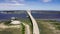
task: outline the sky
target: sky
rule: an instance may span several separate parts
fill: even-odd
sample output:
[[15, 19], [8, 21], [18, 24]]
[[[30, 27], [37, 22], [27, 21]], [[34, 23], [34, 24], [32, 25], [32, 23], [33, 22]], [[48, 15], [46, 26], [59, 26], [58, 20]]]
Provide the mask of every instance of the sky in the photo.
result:
[[34, 10], [56, 10], [60, 11], [60, 0], [0, 0], [0, 10], [29, 10], [27, 9]]

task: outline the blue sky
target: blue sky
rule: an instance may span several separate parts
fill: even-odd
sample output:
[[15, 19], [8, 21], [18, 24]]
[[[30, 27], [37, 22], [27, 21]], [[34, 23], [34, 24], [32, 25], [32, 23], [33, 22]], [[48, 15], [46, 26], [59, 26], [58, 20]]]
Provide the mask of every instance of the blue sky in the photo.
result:
[[27, 9], [36, 10], [59, 10], [60, 12], [60, 0], [0, 0], [0, 10], [29, 10]]

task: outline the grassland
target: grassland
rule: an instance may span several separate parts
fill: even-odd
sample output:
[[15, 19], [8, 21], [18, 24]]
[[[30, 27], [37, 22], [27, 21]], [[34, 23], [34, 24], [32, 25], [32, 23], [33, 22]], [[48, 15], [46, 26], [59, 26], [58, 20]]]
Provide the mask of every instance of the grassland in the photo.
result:
[[[0, 34], [23, 34], [24, 31], [23, 30], [24, 28], [22, 24], [18, 26], [17, 25], [9, 25], [9, 26], [8, 25], [2, 25], [2, 27], [0, 27]], [[8, 26], [8, 27], [5, 27], [5, 26]], [[15, 27], [14, 27], [15, 26]], [[3, 27], [3, 28], [2, 27]], [[4, 27], [5, 27], [5, 28]]]
[[[39, 19], [36, 20], [39, 27], [40, 33], [41, 34], [60, 34], [59, 32], [60, 32], [60, 31], [57, 31], [55, 30], [60, 30], [60, 22], [55, 20], [37, 20]], [[19, 21], [21, 21], [30, 25], [31, 29], [32, 32], [32, 24], [30, 20], [31, 19], [22, 19]]]
[[37, 18], [36, 22], [37, 21], [41, 34], [60, 34], [59, 31], [57, 33], [57, 29], [58, 30], [60, 30], [60, 22], [59, 22], [55, 20], [38, 20]]
[[[40, 34], [60, 34], [59, 32], [60, 32], [60, 22], [55, 20], [39, 20], [37, 19], [36, 21], [37, 21], [37, 24], [38, 24], [40, 31]], [[0, 34], [24, 34], [25, 33], [24, 27], [25, 28], [23, 24], [20, 25], [20, 28], [8, 28], [8, 29], [4, 29], [4, 30], [0, 31]], [[25, 23], [28, 24], [30, 26], [31, 34], [32, 34], [33, 30], [32, 28], [33, 28], [33, 26], [31, 22], [30, 19], [20, 19], [20, 20], [22, 23]], [[5, 24], [8, 24], [8, 22], [6, 22]], [[9, 24], [8, 26], [10, 26]], [[58, 32], [57, 30], [59, 30]], [[10, 21], [9, 21], [10, 22]], [[56, 31], [57, 31], [57, 32]]]
[[[30, 19], [20, 19], [20, 20], [22, 23], [21, 22], [20, 27], [18, 29], [17, 27], [15, 28], [11, 27], [13, 28], [10, 27], [5, 29], [1, 29], [0, 27], [0, 34], [24, 34], [25, 32], [25, 26], [22, 24], [23, 23], [27, 24], [30, 26], [31, 34], [32, 34], [32, 27], [33, 29]], [[3, 23], [7, 26], [14, 26], [10, 24], [9, 25], [10, 21], [3, 21], [5, 22], [1, 22]], [[0, 22], [0, 24], [1, 24], [1, 23]]]

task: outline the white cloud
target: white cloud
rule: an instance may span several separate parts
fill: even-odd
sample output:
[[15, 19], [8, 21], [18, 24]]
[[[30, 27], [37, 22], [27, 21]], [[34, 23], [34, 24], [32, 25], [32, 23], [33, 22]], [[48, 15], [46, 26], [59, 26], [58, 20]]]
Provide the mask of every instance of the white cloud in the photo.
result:
[[24, 0], [5, 0], [5, 3], [0, 3], [0, 5], [8, 6], [15, 5], [24, 5], [23, 1], [24, 3]]
[[16, 1], [17, 2], [18, 1], [23, 2], [25, 0], [4, 0], [7, 2], [12, 2]]
[[0, 10], [17, 10], [24, 9], [25, 4], [0, 4]]
[[53, 0], [43, 0], [43, 2], [51, 2]]
[[16, 4], [4, 3], [0, 3], [1, 6], [7, 6], [11, 5], [9, 6], [16, 5], [26, 5], [24, 4]]
[[[5, 0], [5, 2], [1, 3], [0, 4], [0, 10], [17, 10], [23, 7], [24, 6], [25, 6], [24, 2], [23, 4], [24, 0]], [[22, 2], [22, 3], [21, 4], [21, 2]]]

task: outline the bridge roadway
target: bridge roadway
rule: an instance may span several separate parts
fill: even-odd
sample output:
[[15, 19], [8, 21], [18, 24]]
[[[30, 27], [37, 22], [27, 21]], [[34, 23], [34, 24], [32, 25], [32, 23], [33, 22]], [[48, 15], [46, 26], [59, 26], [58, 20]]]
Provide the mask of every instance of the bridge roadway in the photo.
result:
[[36, 21], [32, 15], [31, 16], [31, 11], [29, 9], [27, 12], [32, 21], [33, 25], [33, 34], [40, 34], [37, 22]]

